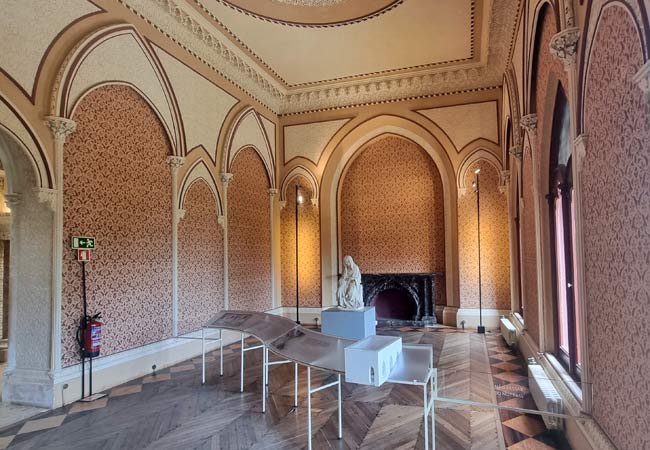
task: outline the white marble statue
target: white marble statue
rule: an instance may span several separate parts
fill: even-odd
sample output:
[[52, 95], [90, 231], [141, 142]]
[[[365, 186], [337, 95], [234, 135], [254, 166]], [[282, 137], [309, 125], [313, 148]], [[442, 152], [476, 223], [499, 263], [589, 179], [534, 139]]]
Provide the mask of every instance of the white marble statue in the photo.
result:
[[345, 256], [343, 262], [343, 272], [340, 277], [338, 282], [337, 297], [338, 305], [340, 309], [353, 310], [357, 310], [364, 307], [363, 296], [361, 281], [361, 273], [359, 268], [353, 260], [351, 256]]

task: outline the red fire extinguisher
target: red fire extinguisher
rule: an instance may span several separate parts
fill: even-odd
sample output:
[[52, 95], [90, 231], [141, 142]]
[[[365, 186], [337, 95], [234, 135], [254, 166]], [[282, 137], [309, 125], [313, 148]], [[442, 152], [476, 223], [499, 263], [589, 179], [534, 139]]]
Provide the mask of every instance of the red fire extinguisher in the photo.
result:
[[87, 316], [83, 319], [77, 334], [77, 339], [80, 345], [84, 357], [94, 358], [99, 356], [101, 348], [101, 336], [103, 323], [97, 320], [101, 318], [101, 313], [98, 313], [92, 316]]

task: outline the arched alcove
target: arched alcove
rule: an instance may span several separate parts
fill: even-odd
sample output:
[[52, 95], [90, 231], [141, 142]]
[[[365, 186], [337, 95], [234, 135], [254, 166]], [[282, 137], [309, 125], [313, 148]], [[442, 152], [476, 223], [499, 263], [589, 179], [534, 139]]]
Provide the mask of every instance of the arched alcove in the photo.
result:
[[[343, 256], [340, 250], [340, 232], [338, 216], [338, 198], [339, 186], [346, 167], [364, 145], [381, 135], [390, 134], [404, 138], [421, 147], [432, 160], [439, 171], [442, 183], [444, 212], [456, 210], [457, 191], [454, 171], [447, 152], [436, 138], [420, 125], [410, 120], [396, 116], [379, 116], [362, 123], [350, 131], [335, 144], [321, 179], [321, 225], [322, 277], [323, 306], [335, 304], [335, 292], [340, 263]], [[458, 304], [458, 257], [457, 241], [453, 239], [445, 239], [445, 296], [448, 310], [445, 314], [445, 323], [455, 324]], [[457, 214], [444, 214], [444, 236], [455, 236], [457, 232]]]

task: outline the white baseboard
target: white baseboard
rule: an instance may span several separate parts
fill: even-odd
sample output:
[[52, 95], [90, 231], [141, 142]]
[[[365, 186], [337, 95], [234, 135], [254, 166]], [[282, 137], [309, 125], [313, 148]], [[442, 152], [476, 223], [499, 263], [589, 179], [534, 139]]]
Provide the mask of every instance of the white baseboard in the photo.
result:
[[[460, 327], [463, 322], [466, 329], [468, 328], [472, 329], [477, 328], [480, 322], [480, 318], [479, 309], [469, 308], [460, 308], [457, 312], [457, 326]], [[510, 310], [485, 309], [482, 309], [482, 317], [483, 325], [488, 329], [492, 329], [499, 328], [499, 321], [502, 316], [510, 316]]]

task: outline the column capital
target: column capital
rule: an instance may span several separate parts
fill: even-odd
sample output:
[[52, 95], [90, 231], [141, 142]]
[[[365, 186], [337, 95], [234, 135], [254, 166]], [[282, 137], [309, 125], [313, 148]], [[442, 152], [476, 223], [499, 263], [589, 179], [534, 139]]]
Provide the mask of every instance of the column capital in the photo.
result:
[[19, 204], [22, 199], [22, 194], [18, 193], [7, 193], [9, 194], [5, 194], [5, 203], [8, 208], [11, 209]]
[[498, 189], [500, 193], [504, 194], [507, 192], [510, 182], [510, 170], [504, 170], [500, 172], [499, 177], [499, 184]]
[[642, 66], [638, 72], [634, 75], [633, 80], [639, 87], [645, 96], [646, 100], [650, 98], [650, 59]]
[[287, 201], [285, 200], [283, 200], [279, 202], [280, 208], [283, 209], [286, 207], [287, 203]]
[[276, 188], [269, 188], [268, 191], [270, 197], [273, 198], [278, 194], [279, 190]]
[[172, 171], [176, 171], [184, 165], [185, 159], [184, 157], [178, 156], [168, 156], [166, 160], [167, 164], [168, 164]]
[[561, 60], [564, 64], [565, 70], [569, 71], [571, 69], [575, 66], [577, 50], [579, 41], [580, 31], [576, 26], [571, 28], [568, 28], [554, 35], [551, 39], [549, 46], [550, 53], [557, 59]]
[[582, 134], [577, 136], [574, 142], [574, 158], [576, 166], [578, 173], [581, 173], [583, 168], [584, 160], [586, 156], [588, 141], [588, 135]]
[[51, 211], [56, 211], [56, 207], [58, 198], [58, 191], [54, 189], [40, 188], [35, 188], [34, 191], [40, 203], [46, 203], [49, 207]]
[[226, 222], [225, 217], [225, 215], [219, 215], [217, 218], [218, 224], [223, 228], [221, 229], [225, 229]]
[[223, 172], [225, 173], [220, 173], [220, 180], [222, 184], [226, 187], [231, 183], [233, 178], [233, 174], [231, 173]]
[[65, 142], [68, 136], [73, 133], [76, 129], [76, 124], [73, 120], [61, 117], [53, 116], [45, 116], [45, 122], [52, 132], [54, 136], [55, 140]]
[[508, 151], [509, 154], [513, 155], [516, 159], [521, 160], [523, 155], [523, 151], [521, 146], [519, 145], [513, 145]]
[[521, 117], [520, 124], [521, 128], [528, 133], [535, 134], [537, 130], [537, 123], [538, 121], [537, 114], [529, 114]]

